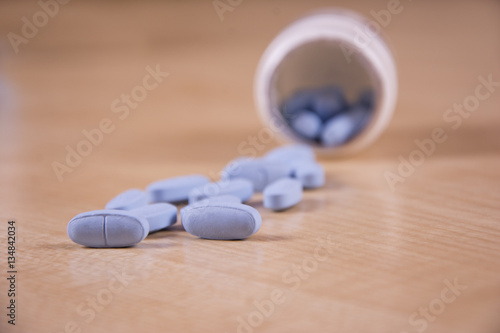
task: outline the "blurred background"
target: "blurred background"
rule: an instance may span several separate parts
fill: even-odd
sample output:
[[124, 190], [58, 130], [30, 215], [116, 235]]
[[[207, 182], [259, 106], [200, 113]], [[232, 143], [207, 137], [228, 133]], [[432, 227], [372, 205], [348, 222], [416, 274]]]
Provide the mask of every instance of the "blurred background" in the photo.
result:
[[[105, 141], [85, 161], [75, 174], [85, 173], [101, 162], [134, 151], [133, 161], [146, 164], [167, 162], [172, 158], [193, 161], [201, 159], [216, 161], [230, 159], [237, 143], [261, 128], [253, 100], [253, 80], [258, 61], [268, 44], [284, 27], [309, 11], [332, 6], [338, 6], [352, 9], [372, 19], [371, 12], [386, 9], [388, 1], [245, 1], [218, 11], [214, 1], [144, 1], [139, 4], [132, 1], [72, 1], [65, 5], [30, 37], [13, 47], [7, 36], [11, 32], [22, 37], [23, 17], [33, 22], [33, 16], [42, 9], [35, 1], [1, 2], [1, 28], [3, 39], [1, 67], [2, 77], [8, 81], [16, 107], [11, 115], [2, 114], [3, 135], [8, 135], [10, 144], [22, 145], [26, 153], [38, 155], [37, 162], [50, 174], [50, 162], [66, 157], [65, 145], [74, 145], [82, 138], [81, 129], [96, 127], [102, 117], [108, 116], [114, 120], [118, 114], [111, 112], [111, 103], [141, 82], [148, 67], [158, 66], [170, 75], [142, 101]], [[475, 86], [478, 75], [499, 72], [500, 40], [499, 1], [401, 1], [402, 12], [393, 16], [388, 26], [383, 28], [397, 61], [400, 81], [400, 97], [393, 121], [383, 137], [368, 150], [355, 158], [393, 158], [413, 144], [395, 139], [402, 132], [415, 131], [415, 122], [440, 123], [443, 112], [455, 102], [460, 102]], [[474, 125], [494, 117], [494, 109], [478, 112], [461, 130], [479, 137], [473, 148], [468, 146], [468, 140], [456, 139], [449, 143], [448, 153], [458, 150], [470, 154], [477, 154], [498, 144], [498, 140], [480, 139], [492, 133]], [[190, 153], [190, 146], [199, 147], [196, 157]], [[486, 126], [495, 126], [498, 122], [496, 117], [494, 122], [484, 122]], [[217, 124], [217, 133], [207, 124]], [[12, 158], [22, 158], [17, 152]]]
[[[500, 87], [461, 124], [424, 164], [393, 193], [384, 178], [385, 171], [396, 172], [400, 156], [406, 157], [416, 148], [414, 140], [428, 138], [434, 128], [445, 126], [442, 114], [474, 92], [480, 75], [500, 82], [500, 0], [462, 1], [400, 0], [403, 9], [382, 29], [395, 56], [399, 77], [399, 96], [393, 119], [381, 137], [365, 151], [342, 159], [321, 158], [329, 175], [327, 190], [313, 193], [289, 225], [292, 215], [262, 215], [268, 222], [252, 242], [224, 243], [232, 249], [212, 263], [215, 249], [186, 236], [170, 237], [175, 274], [154, 275], [166, 261], [160, 238], [151, 238], [151, 248], [119, 253], [116, 260], [148, 263], [148, 281], [123, 293], [124, 303], [114, 303], [92, 325], [93, 333], [112, 325], [123, 330], [162, 327], [169, 318], [178, 329], [201, 330], [205, 319], [218, 331], [235, 331], [236, 317], [251, 310], [252, 299], [268, 297], [268, 286], [279, 285], [281, 274], [298, 256], [314, 247], [308, 242], [327, 231], [341, 238], [352, 225], [369, 239], [356, 243], [357, 258], [345, 254], [335, 257], [323, 273], [305, 283], [293, 306], [285, 308], [262, 326], [262, 331], [273, 330], [278, 322], [285, 331], [334, 327], [339, 331], [416, 331], [408, 322], [408, 315], [440, 294], [443, 279], [458, 277], [469, 286], [468, 293], [450, 307], [427, 332], [499, 332], [498, 271], [498, 192], [500, 177]], [[83, 279], [73, 272], [79, 257], [88, 256], [97, 262], [111, 258], [75, 247], [65, 233], [67, 221], [79, 212], [97, 209], [119, 192], [135, 187], [142, 188], [153, 180], [196, 172], [215, 177], [225, 164], [238, 155], [238, 144], [257, 134], [262, 127], [253, 101], [253, 81], [258, 61], [271, 40], [290, 23], [311, 11], [327, 7], [345, 7], [373, 19], [373, 13], [386, 9], [391, 1], [252, 0], [154, 1], [0, 1], [0, 195], [2, 218], [20, 219], [25, 275], [22, 315], [28, 332], [41, 325], [59, 332], [71, 317], [78, 302], [102, 287], [98, 270]], [[60, 169], [71, 149], [76, 149], [87, 131], [100, 127], [110, 132], [81, 159], [72, 160], [72, 167]], [[157, 84], [140, 103], [124, 105], [121, 101], [152, 72], [161, 72]], [[148, 298], [150, 318], [123, 320], [123, 311], [142, 312], [134, 295]], [[230, 271], [224, 280], [202, 270], [225, 269], [233, 258], [243, 279], [234, 281]], [[211, 311], [209, 303], [225, 294], [226, 298]], [[325, 228], [315, 229], [304, 222], [316, 219]], [[184, 301], [179, 307], [169, 300], [175, 296]], [[278, 145], [274, 142], [263, 148], [262, 153]], [[200, 310], [197, 319], [189, 309]], [[253, 273], [246, 279], [247, 266]]]

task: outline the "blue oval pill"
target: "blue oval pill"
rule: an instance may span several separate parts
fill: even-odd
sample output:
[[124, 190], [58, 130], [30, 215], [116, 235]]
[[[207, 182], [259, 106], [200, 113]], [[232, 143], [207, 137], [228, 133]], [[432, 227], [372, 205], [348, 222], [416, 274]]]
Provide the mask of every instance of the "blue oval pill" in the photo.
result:
[[323, 145], [332, 147], [340, 145], [348, 140], [353, 132], [355, 125], [352, 119], [347, 113], [343, 113], [332, 118], [325, 124], [323, 130], [321, 134], [321, 141]]
[[253, 188], [253, 183], [247, 179], [241, 178], [233, 178], [235, 179], [222, 180], [218, 182], [210, 183], [198, 187], [192, 190], [189, 195], [189, 204], [211, 197], [216, 196], [232, 195], [238, 197], [242, 203], [250, 199], [254, 193]]
[[371, 118], [371, 114], [372, 112], [368, 109], [362, 106], [355, 106], [350, 109], [347, 113], [348, 115], [351, 119], [354, 125], [353, 131], [352, 132], [349, 138], [350, 139], [352, 138], [361, 132], [368, 124]]
[[302, 111], [296, 118], [291, 121], [291, 127], [300, 135], [306, 138], [311, 139], [315, 139], [321, 133], [322, 121], [317, 114], [310, 111]]
[[132, 210], [129, 212], [146, 218], [149, 224], [149, 232], [155, 232], [166, 228], [176, 223], [177, 219], [177, 207], [171, 204], [167, 203], [156, 203], [154, 204], [146, 205]]
[[90, 247], [106, 248], [113, 247], [126, 247], [134, 245], [143, 240], [147, 235], [149, 231], [149, 224], [145, 217], [139, 216], [128, 211], [120, 210], [99, 210], [82, 213], [77, 215], [69, 221], [67, 228], [68, 235], [73, 242]]
[[223, 180], [239, 178], [243, 178], [252, 182], [254, 191], [259, 192], [263, 190], [267, 185], [276, 180], [281, 178], [290, 176], [292, 171], [292, 166], [288, 163], [279, 160], [257, 159], [241, 158], [229, 163], [230, 164], [223, 170]]
[[206, 198], [190, 204], [185, 206], [186, 207], [181, 208], [180, 212], [181, 216], [182, 216], [185, 209], [188, 209], [194, 206], [205, 206], [217, 204], [240, 204], [242, 203], [241, 199], [235, 196], [231, 195], [223, 195], [219, 196], [215, 196]]
[[145, 192], [139, 189], [131, 189], [121, 193], [112, 199], [106, 204], [105, 209], [129, 210], [143, 206], [148, 204], [149, 200], [149, 195]]
[[211, 203], [242, 203], [241, 199], [238, 197], [234, 195], [219, 195], [217, 196], [213, 196], [206, 199], [203, 199]]
[[219, 240], [233, 240], [246, 238], [257, 232], [260, 228], [262, 220], [260, 215], [257, 210], [252, 207], [243, 204], [229, 203], [216, 203], [208, 205], [200, 205], [196, 204], [187, 206], [181, 210], [181, 217], [182, 223], [186, 231], [201, 238]]
[[264, 200], [264, 207], [271, 209], [275, 211], [279, 211], [284, 210], [293, 206], [301, 201], [303, 192], [302, 187], [302, 183], [296, 179], [288, 178], [283, 178], [272, 183], [265, 188], [263, 192]]
[[314, 100], [312, 108], [314, 112], [316, 112], [320, 118], [324, 121], [328, 119], [342, 111], [345, 107], [346, 103], [343, 92], [340, 88], [336, 87], [327, 87], [318, 91], [317, 95]]
[[297, 163], [294, 167], [293, 177], [300, 181], [302, 184], [303, 188], [310, 189], [318, 188], [324, 185], [325, 181], [325, 172], [322, 166], [318, 163], [310, 161], [306, 161], [301, 163]]
[[300, 90], [291, 95], [289, 98], [287, 98], [281, 109], [283, 116], [290, 123], [297, 115], [301, 111], [305, 109], [310, 109], [313, 103], [315, 95], [315, 90]]
[[183, 176], [157, 181], [150, 184], [146, 189], [150, 194], [153, 202], [179, 202], [188, 200], [189, 193], [192, 189], [205, 184], [210, 181], [206, 176], [194, 174], [196, 175]]
[[279, 161], [287, 163], [291, 163], [295, 161], [308, 160], [315, 160], [315, 154], [314, 150], [310, 147], [306, 145], [300, 144], [291, 144], [287, 145], [281, 146], [270, 151], [263, 158], [270, 161]]

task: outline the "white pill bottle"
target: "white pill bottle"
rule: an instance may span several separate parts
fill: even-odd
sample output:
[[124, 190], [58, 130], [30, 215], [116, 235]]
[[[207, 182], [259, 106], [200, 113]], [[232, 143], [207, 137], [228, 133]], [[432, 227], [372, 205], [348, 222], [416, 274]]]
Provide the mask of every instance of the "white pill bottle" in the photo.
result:
[[[312, 13], [297, 20], [283, 30], [270, 44], [261, 58], [255, 76], [254, 90], [256, 106], [263, 123], [276, 133], [280, 141], [310, 144], [320, 153], [339, 156], [358, 152], [376, 140], [387, 126], [392, 116], [397, 100], [398, 85], [395, 61], [386, 42], [380, 33], [381, 26], [376, 21], [371, 21], [352, 11], [341, 9], [329, 9]], [[340, 86], [350, 102], [358, 97], [361, 90], [372, 89], [374, 100], [371, 118], [359, 133], [345, 143], [332, 147], [326, 147], [318, 143], [305, 139], [293, 131], [283, 115], [282, 106], [285, 100], [301, 89], [330, 85]]]

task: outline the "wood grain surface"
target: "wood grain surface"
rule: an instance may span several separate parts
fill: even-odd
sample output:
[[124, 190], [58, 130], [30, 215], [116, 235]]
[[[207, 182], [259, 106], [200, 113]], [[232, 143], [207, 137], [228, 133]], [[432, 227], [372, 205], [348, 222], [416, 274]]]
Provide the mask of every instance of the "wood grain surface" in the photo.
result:
[[[392, 16], [383, 29], [393, 49], [399, 68], [400, 92], [394, 119], [378, 141], [361, 153], [343, 159], [320, 158], [327, 171], [327, 185], [322, 189], [306, 192], [302, 203], [280, 214], [263, 209], [259, 194], [249, 203], [261, 212], [264, 224], [257, 234], [243, 241], [213, 241], [197, 239], [177, 225], [169, 230], [151, 235], [135, 247], [123, 249], [89, 249], [71, 242], [66, 233], [67, 221], [80, 212], [102, 208], [109, 199], [128, 188], [143, 188], [154, 180], [197, 172], [214, 178], [228, 161], [238, 156], [238, 146], [263, 130], [253, 104], [253, 76], [260, 56], [273, 37], [290, 22], [313, 9], [331, 6], [348, 7], [368, 16], [388, 8], [388, 1], [233, 1], [221, 21], [211, 1], [72, 1], [64, 5], [14, 51], [8, 33], [22, 34], [23, 17], [44, 21], [36, 1], [4, 1], [0, 3], [0, 31], [3, 42], [0, 72], [2, 83], [0, 123], [0, 242], [1, 255], [0, 302], [0, 332], [409, 332], [500, 332], [500, 1], [401, 1], [402, 10]], [[7, 221], [16, 220], [16, 326], [8, 324]], [[76, 149], [85, 138], [84, 133], [103, 125], [113, 128], [58, 180], [52, 163], [65, 163], [67, 149]], [[142, 84], [149, 68], [170, 73], [138, 103], [117, 114], [112, 111], [114, 101]], [[447, 140], [435, 144], [434, 151], [420, 160], [416, 140], [428, 142], [436, 128], [444, 131]], [[387, 171], [398, 175], [398, 167], [402, 178], [392, 188], [386, 179]], [[418, 161], [414, 170], [403, 170], [401, 159]], [[275, 141], [257, 146], [260, 155], [279, 144]], [[483, 77], [497, 82], [497, 86], [477, 88]], [[449, 110], [462, 103], [474, 111], [458, 113]]]

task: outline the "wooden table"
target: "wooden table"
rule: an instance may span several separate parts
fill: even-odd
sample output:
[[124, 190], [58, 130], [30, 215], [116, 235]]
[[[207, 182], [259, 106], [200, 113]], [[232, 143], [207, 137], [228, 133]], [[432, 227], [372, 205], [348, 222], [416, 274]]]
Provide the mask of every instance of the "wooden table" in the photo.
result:
[[[252, 87], [255, 67], [266, 46], [283, 27], [311, 9], [329, 6], [329, 1], [245, 1], [225, 12], [221, 21], [211, 2], [73, 2], [59, 6], [59, 11], [14, 53], [7, 39], [9, 31], [21, 35], [22, 18], [44, 20], [37, 2], [1, 2], [0, 7], [0, 31], [4, 40], [1, 73], [8, 84], [2, 96], [0, 178], [2, 271], [0, 280], [1, 332], [468, 332], [499, 332], [500, 326], [500, 90], [498, 86], [479, 103], [476, 110], [451, 122], [444, 119], [455, 103], [471, 103], [480, 76], [500, 82], [500, 3], [496, 1], [412, 2], [402, 0], [403, 10], [384, 27], [399, 64], [400, 94], [394, 119], [381, 138], [366, 151], [345, 159], [320, 159], [327, 171], [327, 186], [306, 193], [302, 204], [280, 214], [263, 209], [260, 195], [250, 202], [262, 213], [263, 225], [259, 232], [245, 241], [213, 241], [197, 239], [177, 225], [170, 230], [151, 235], [135, 247], [124, 249], [89, 249], [71, 242], [66, 233], [67, 221], [80, 212], [102, 208], [109, 199], [128, 188], [143, 188], [153, 180], [197, 172], [214, 177], [238, 152], [238, 145], [263, 129], [253, 106]], [[391, 189], [386, 179], [387, 172], [397, 173], [401, 158], [408, 160], [418, 147], [414, 141], [428, 139], [436, 127], [445, 130], [447, 141], [435, 145], [435, 151]], [[64, 164], [68, 149], [75, 149], [86, 137], [81, 133], [101, 126], [104, 118], [113, 129], [59, 180], [53, 170], [54, 160]], [[170, 74], [126, 115], [112, 112], [112, 103], [141, 84], [149, 66]], [[7, 324], [7, 229], [10, 218], [16, 221], [16, 326]], [[339, 2], [334, 4], [351, 8], [366, 15], [387, 8], [387, 1]], [[276, 146], [277, 142], [262, 146], [261, 154]]]

